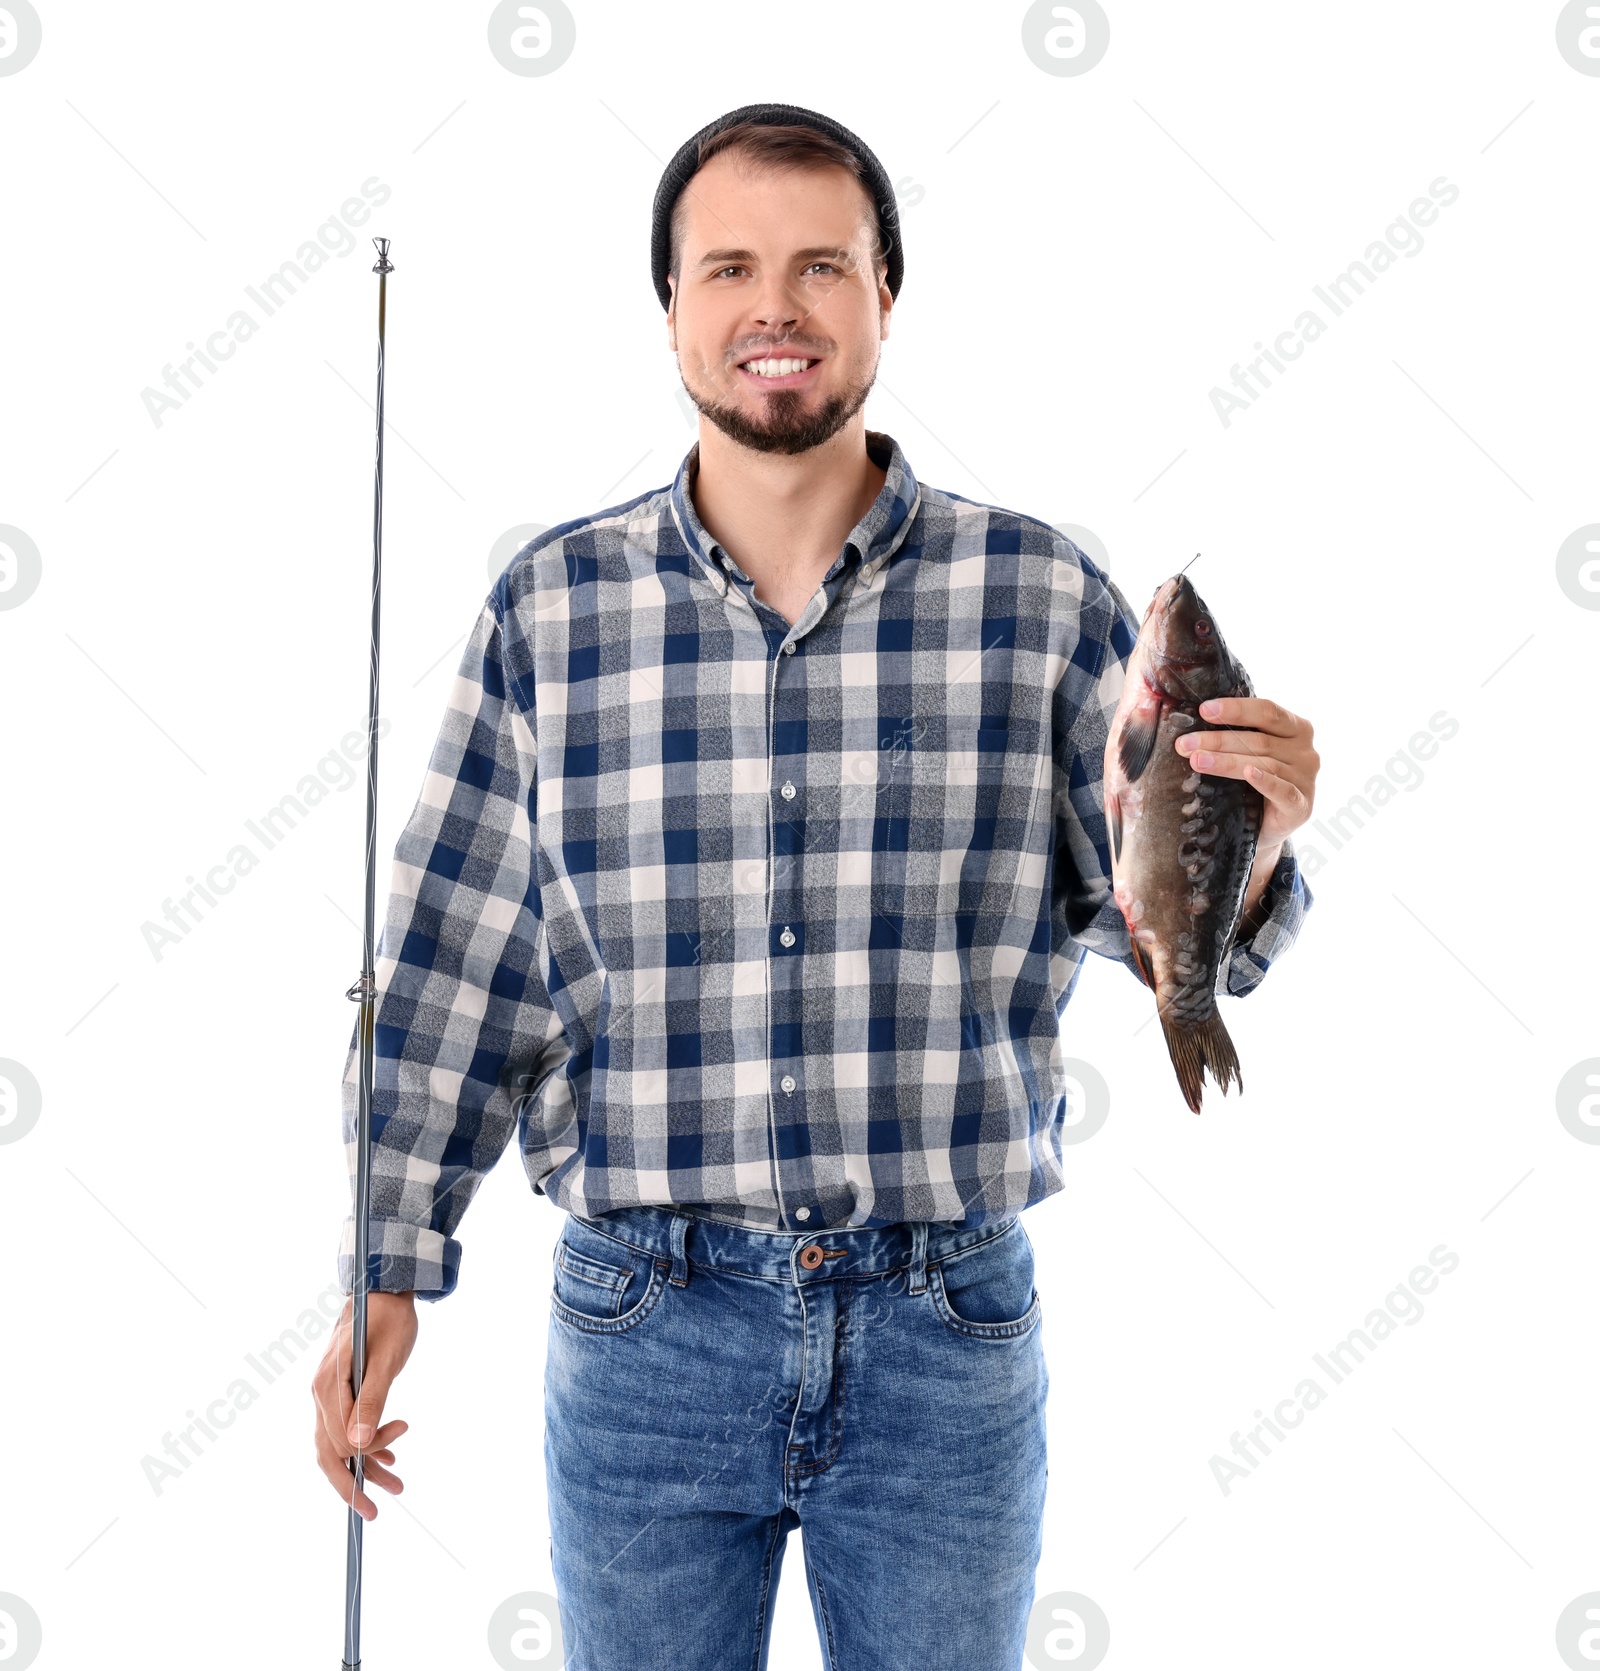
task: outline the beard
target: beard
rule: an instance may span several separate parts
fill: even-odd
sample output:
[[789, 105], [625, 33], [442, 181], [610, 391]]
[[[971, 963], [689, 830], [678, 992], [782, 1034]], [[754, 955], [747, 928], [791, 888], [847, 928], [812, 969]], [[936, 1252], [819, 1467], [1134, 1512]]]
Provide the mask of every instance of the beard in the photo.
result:
[[876, 364], [864, 380], [812, 407], [810, 393], [799, 390], [781, 390], [764, 397], [765, 417], [754, 419], [738, 406], [702, 398], [684, 379], [684, 386], [698, 411], [734, 442], [757, 452], [798, 455], [826, 443], [860, 411], [875, 380]]

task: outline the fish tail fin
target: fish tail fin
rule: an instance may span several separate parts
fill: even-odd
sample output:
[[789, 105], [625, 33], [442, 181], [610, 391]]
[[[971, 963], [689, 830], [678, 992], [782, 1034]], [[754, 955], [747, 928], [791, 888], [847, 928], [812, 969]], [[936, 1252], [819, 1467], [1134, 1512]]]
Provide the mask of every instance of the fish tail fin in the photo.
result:
[[1209, 1068], [1220, 1090], [1225, 1094], [1231, 1084], [1237, 1084], [1242, 1092], [1242, 1075], [1236, 1051], [1219, 1012], [1213, 1009], [1211, 1017], [1197, 1024], [1185, 1024], [1173, 1021], [1163, 1012], [1161, 1019], [1171, 1059], [1187, 1104], [1193, 1113], [1200, 1114], [1203, 1070]]

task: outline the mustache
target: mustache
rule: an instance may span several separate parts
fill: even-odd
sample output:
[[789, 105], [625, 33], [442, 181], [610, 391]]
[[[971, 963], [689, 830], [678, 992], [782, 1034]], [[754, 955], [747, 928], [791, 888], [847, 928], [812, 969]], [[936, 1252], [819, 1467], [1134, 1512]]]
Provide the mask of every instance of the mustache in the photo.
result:
[[827, 346], [808, 342], [803, 338], [788, 336], [775, 341], [761, 340], [741, 346], [732, 353], [729, 364], [736, 364], [753, 357], [823, 358], [829, 351]]

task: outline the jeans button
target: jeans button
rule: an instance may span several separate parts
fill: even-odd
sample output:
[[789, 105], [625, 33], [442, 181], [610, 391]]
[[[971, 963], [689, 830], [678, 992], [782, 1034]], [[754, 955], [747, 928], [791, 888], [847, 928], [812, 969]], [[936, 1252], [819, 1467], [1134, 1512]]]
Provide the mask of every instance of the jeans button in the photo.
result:
[[802, 1251], [800, 1255], [800, 1262], [803, 1267], [809, 1270], [814, 1270], [823, 1263], [824, 1255], [822, 1249], [816, 1244], [809, 1244]]

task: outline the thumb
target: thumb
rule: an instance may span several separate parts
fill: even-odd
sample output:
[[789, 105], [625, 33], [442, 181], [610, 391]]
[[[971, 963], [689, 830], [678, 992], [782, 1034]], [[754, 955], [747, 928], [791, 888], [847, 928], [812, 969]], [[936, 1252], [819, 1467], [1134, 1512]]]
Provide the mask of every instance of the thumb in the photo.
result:
[[392, 1377], [378, 1372], [375, 1366], [368, 1366], [363, 1376], [361, 1391], [353, 1406], [347, 1426], [349, 1442], [358, 1449], [363, 1448], [371, 1443], [379, 1427], [387, 1394]]

